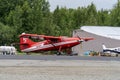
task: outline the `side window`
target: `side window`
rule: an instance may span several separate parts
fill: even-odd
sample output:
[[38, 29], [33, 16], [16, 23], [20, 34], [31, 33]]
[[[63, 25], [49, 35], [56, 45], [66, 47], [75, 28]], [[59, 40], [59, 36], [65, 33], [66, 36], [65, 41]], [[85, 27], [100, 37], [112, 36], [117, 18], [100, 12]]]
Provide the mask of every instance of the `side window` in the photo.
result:
[[57, 39], [53, 39], [51, 40], [53, 43], [57, 43], [59, 41]]
[[114, 50], [117, 51], [117, 49]]
[[59, 41], [57, 40], [51, 40], [55, 43], [57, 43]]

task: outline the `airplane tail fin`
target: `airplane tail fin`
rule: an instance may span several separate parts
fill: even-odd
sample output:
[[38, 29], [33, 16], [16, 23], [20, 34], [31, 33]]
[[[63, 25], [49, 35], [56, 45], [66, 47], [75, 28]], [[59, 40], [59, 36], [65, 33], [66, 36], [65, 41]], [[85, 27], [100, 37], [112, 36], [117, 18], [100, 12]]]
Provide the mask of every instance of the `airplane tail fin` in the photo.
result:
[[26, 37], [22, 37], [21, 35], [20, 40], [20, 48], [21, 50], [31, 47], [31, 45], [35, 43], [36, 42], [34, 42], [28, 38]]
[[102, 46], [104, 51], [106, 48], [106, 46], [103, 44]]

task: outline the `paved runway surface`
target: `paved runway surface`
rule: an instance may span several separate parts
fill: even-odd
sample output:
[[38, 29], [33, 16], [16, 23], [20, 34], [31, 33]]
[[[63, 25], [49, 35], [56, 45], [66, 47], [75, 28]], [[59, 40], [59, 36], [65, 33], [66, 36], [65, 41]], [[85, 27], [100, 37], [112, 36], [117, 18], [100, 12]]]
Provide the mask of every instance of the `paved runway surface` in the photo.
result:
[[0, 55], [0, 60], [6, 59], [9, 60], [95, 60], [108, 61], [120, 61], [120, 57], [105, 57], [95, 56], [91, 57], [93, 56], [49, 56], [51, 55], [44, 56], [40, 56], [26, 55]]
[[79, 56], [42, 56], [24, 55], [13, 55], [15, 56], [5, 55], [7, 56], [0, 55], [0, 80], [120, 80], [120, 57], [103, 57]]

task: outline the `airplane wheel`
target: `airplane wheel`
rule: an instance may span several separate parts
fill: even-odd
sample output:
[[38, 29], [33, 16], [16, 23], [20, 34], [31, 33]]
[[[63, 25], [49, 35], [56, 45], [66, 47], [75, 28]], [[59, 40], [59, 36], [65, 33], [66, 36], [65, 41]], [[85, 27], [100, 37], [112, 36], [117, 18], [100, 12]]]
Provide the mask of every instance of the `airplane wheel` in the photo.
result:
[[60, 54], [61, 56], [61, 52], [57, 52], [58, 57]]
[[30, 53], [26, 53], [26, 55], [30, 55]]
[[118, 54], [116, 54], [116, 57], [118, 57]]
[[3, 52], [3, 55], [5, 55], [5, 52]]

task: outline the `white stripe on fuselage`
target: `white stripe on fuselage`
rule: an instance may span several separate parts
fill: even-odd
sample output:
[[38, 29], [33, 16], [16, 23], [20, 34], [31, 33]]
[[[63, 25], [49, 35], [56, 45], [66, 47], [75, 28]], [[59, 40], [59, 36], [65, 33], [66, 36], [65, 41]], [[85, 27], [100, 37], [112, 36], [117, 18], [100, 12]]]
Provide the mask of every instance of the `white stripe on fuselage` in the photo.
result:
[[75, 41], [71, 41], [63, 42], [55, 43], [52, 45], [53, 44], [43, 45], [41, 47], [41, 44], [35, 46], [22, 50], [24, 52], [29, 52], [42, 49], [47, 48], [53, 47], [53, 45], [57, 47], [58, 46], [68, 44], [78, 42], [77, 40], [73, 40]]

